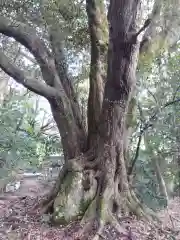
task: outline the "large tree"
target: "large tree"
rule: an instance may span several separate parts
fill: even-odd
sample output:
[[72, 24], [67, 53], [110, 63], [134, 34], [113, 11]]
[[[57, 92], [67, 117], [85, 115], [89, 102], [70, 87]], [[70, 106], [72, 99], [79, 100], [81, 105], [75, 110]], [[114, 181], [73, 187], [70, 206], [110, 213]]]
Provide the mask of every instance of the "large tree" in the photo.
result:
[[[135, 195], [131, 190], [128, 180], [127, 171], [126, 155], [128, 144], [129, 125], [127, 115], [131, 115], [134, 104], [134, 92], [136, 84], [136, 71], [139, 53], [151, 51], [152, 38], [164, 46], [164, 42], [169, 32], [166, 24], [166, 29], [162, 28], [156, 40], [156, 28], [160, 21], [159, 18], [163, 1], [155, 1], [150, 20], [145, 21], [143, 11], [146, 5], [146, 1], [134, 0], [110, 0], [108, 4], [108, 13], [106, 17], [106, 6], [103, 0], [86, 0], [87, 24], [89, 29], [91, 53], [90, 70], [89, 78], [90, 82], [88, 104], [88, 131], [84, 128], [83, 120], [71, 77], [68, 71], [66, 54], [67, 48], [64, 44], [64, 33], [61, 21], [60, 15], [68, 19], [70, 25], [74, 26], [77, 12], [82, 15], [84, 8], [83, 1], [57, 1], [53, 1], [41, 3], [30, 1], [28, 7], [34, 10], [34, 14], [30, 17], [25, 25], [24, 18], [14, 17], [24, 7], [25, 15], [29, 14], [24, 3], [17, 1], [7, 4], [9, 9], [13, 6], [13, 10], [0, 17], [0, 33], [13, 38], [19, 43], [28, 49], [34, 57], [40, 68], [42, 76], [42, 81], [26, 74], [11, 61], [3, 51], [0, 52], [0, 68], [15, 80], [30, 90], [46, 98], [51, 106], [51, 111], [60, 133], [64, 155], [65, 163], [52, 190], [42, 204], [42, 212], [51, 211], [54, 222], [65, 222], [79, 218], [90, 226], [94, 220], [98, 220], [100, 232], [106, 222], [110, 222], [119, 227], [115, 216], [131, 212], [143, 214], [143, 210]], [[71, 43], [72, 38], [79, 33], [79, 42], [74, 42], [78, 46], [88, 43], [85, 24], [79, 31], [73, 32], [71, 38], [67, 39]], [[39, 17], [33, 18], [35, 14]], [[32, 25], [32, 18], [35, 23]]]

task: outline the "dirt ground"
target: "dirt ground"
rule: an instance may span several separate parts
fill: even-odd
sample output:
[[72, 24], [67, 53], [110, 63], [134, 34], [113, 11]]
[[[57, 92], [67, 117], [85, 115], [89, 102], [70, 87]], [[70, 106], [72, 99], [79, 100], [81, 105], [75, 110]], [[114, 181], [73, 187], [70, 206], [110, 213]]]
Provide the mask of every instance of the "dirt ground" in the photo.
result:
[[[60, 226], [57, 227], [49, 225], [47, 216], [42, 217], [38, 212], [34, 212], [33, 207], [50, 189], [51, 185], [46, 185], [41, 181], [35, 178], [25, 178], [21, 180], [21, 187], [16, 192], [1, 194], [0, 197], [0, 240], [73, 240], [77, 239], [81, 228], [78, 222], [70, 224], [66, 227]], [[162, 240], [173, 240], [175, 239], [180, 240], [180, 201], [178, 197], [170, 201], [169, 209], [159, 212], [158, 214], [162, 221], [162, 226], [156, 227], [152, 223], [148, 223], [142, 220], [137, 220], [135, 217], [127, 218], [120, 222], [121, 226], [127, 229], [127, 235], [125, 236], [120, 235], [113, 227], [107, 225], [104, 229], [103, 239], [112, 240], [149, 240], [153, 239]], [[87, 240], [93, 238], [93, 231], [92, 233]]]

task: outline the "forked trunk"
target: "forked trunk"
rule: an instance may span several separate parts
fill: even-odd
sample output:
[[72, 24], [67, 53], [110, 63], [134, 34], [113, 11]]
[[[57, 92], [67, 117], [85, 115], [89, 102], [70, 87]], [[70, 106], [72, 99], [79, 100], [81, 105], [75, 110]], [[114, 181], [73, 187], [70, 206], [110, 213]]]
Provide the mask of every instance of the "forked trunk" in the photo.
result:
[[[128, 146], [124, 144], [127, 133], [127, 113], [131, 107], [132, 100], [136, 81], [136, 70], [139, 51], [138, 34], [147, 27], [147, 22], [138, 33], [135, 27], [136, 16], [139, 5], [139, 1], [124, 0], [115, 0], [110, 2], [108, 17], [109, 17], [109, 38], [108, 61], [107, 79], [104, 92], [104, 98], [97, 128], [98, 141], [96, 145], [97, 148], [95, 152], [91, 151], [77, 157], [76, 152], [74, 155], [75, 159], [68, 161], [65, 165], [48, 200], [51, 206], [53, 203], [53, 220], [56, 222], [68, 222], [71, 220], [81, 218], [83, 223], [90, 223], [98, 219], [99, 224], [99, 232], [101, 232], [105, 223], [110, 222], [121, 231], [123, 231], [116, 220], [115, 216], [131, 212], [135, 212], [139, 214], [144, 214], [139, 202], [129, 186], [124, 155]], [[76, 133], [76, 138], [70, 140], [67, 146], [72, 146], [77, 149], [75, 145], [81, 146]], [[52, 108], [54, 117], [56, 120], [56, 111]], [[63, 147], [67, 144], [65, 139]], [[62, 126], [58, 125], [61, 131]], [[48, 209], [46, 200], [46, 210]], [[87, 229], [85, 226], [85, 233]]]
[[[117, 212], [129, 212], [130, 208], [128, 207], [133, 207], [133, 197], [129, 188], [125, 161], [124, 158], [124, 137], [126, 133], [126, 120], [127, 114], [136, 82], [136, 76], [137, 58], [139, 50], [139, 45], [135, 36], [130, 32], [134, 26], [134, 21], [128, 23], [128, 14], [136, 14], [130, 11], [139, 4], [135, 5], [127, 1], [120, 16], [119, 12], [123, 5], [122, 1], [112, 1], [109, 8], [109, 39], [108, 64], [107, 81], [105, 87], [104, 99], [102, 109], [99, 128], [99, 134], [100, 136], [98, 152], [99, 167], [101, 184], [100, 195], [100, 206], [104, 206], [100, 210], [100, 219], [104, 222], [111, 221], [113, 217], [111, 214], [115, 208]], [[127, 21], [126, 25], [119, 24], [122, 19], [122, 22], [125, 18]]]

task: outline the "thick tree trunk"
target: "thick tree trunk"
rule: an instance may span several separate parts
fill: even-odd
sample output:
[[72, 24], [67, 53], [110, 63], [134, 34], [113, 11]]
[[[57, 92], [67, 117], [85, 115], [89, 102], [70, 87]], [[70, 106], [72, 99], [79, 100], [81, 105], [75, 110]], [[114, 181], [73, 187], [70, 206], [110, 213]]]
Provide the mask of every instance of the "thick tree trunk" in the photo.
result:
[[[125, 232], [119, 225], [115, 217], [132, 212], [142, 215], [144, 213], [141, 205], [134, 194], [131, 190], [129, 185], [124, 156], [124, 151], [128, 148], [124, 144], [129, 126], [127, 126], [127, 114], [130, 108], [134, 109], [131, 105], [136, 81], [136, 71], [139, 49], [139, 45], [137, 38], [141, 30], [138, 33], [135, 28], [135, 17], [138, 9], [139, 1], [132, 1], [128, 0], [124, 1], [115, 0], [110, 2], [109, 11], [109, 42], [107, 79], [105, 87], [103, 103], [98, 125], [96, 131], [98, 141], [97, 147], [98, 151], [85, 153], [74, 159], [67, 161], [64, 167], [48, 200], [48, 205], [46, 200], [45, 210], [47, 210], [49, 205], [53, 206], [53, 222], [68, 222], [71, 220], [80, 218], [86, 224], [84, 234], [91, 223], [96, 219], [99, 223], [99, 233], [107, 222], [114, 224], [120, 231]], [[76, 149], [75, 142], [67, 138], [63, 145], [66, 150], [67, 139], [70, 140], [70, 144]], [[57, 113], [52, 105], [52, 111], [55, 119]], [[62, 133], [62, 125], [58, 126]], [[72, 156], [78, 156], [75, 152]]]

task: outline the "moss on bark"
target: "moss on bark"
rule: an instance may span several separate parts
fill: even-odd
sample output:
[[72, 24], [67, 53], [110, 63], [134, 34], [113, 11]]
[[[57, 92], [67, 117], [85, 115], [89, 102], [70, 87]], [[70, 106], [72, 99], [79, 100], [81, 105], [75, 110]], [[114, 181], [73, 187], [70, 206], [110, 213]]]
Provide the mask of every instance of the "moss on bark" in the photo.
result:
[[81, 173], [69, 172], [66, 177], [58, 194], [54, 201], [53, 208], [54, 209], [53, 214], [53, 222], [57, 224], [57, 223], [62, 224], [66, 224], [72, 221], [77, 220], [82, 218], [88, 207], [92, 201], [94, 197], [96, 190], [96, 186], [91, 185], [93, 186], [87, 191], [84, 190], [82, 182], [83, 180], [83, 173]]

